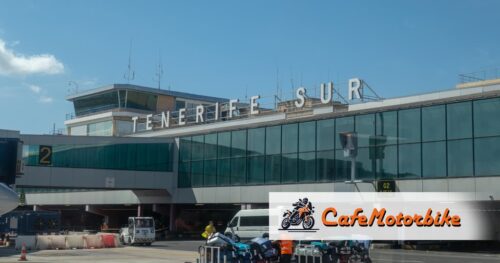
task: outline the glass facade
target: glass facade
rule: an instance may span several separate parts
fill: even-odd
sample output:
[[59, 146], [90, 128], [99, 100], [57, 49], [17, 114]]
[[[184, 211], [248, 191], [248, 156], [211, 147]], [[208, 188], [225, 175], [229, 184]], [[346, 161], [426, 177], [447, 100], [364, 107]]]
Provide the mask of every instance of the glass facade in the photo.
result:
[[[350, 160], [344, 157], [339, 140], [339, 133], [355, 131], [358, 135], [358, 155], [356, 159], [356, 179], [376, 180], [381, 179], [405, 179], [492, 176], [500, 176], [500, 163], [497, 159], [500, 154], [500, 98], [493, 98], [420, 107], [327, 119], [215, 133], [197, 136], [180, 138], [179, 169], [179, 187], [192, 187], [207, 186], [280, 184], [292, 184], [312, 182], [327, 182], [344, 181], [350, 179], [351, 165]], [[208, 168], [202, 169], [198, 167], [198, 160], [204, 160]], [[199, 179], [199, 171], [203, 171], [203, 180]]]
[[[104, 169], [125, 170], [148, 171], [161, 171], [168, 172], [173, 170], [172, 164], [173, 156], [173, 144], [167, 143], [142, 143], [140, 144], [116, 144], [90, 145], [86, 144], [78, 145], [52, 145], [52, 167], [84, 168], [91, 169]], [[23, 145], [23, 157], [25, 165], [30, 166], [39, 166], [39, 145]], [[203, 175], [203, 171], [198, 172]], [[188, 169], [188, 167], [183, 168]]]

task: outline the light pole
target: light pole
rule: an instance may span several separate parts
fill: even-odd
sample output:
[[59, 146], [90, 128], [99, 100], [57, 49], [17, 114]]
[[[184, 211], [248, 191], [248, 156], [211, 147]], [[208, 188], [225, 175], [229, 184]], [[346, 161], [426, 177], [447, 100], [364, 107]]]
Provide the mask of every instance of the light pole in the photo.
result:
[[356, 168], [357, 144], [357, 136], [356, 132], [341, 132], [343, 133], [339, 133], [339, 137], [344, 153], [344, 157], [350, 158], [351, 164], [351, 170], [350, 181], [346, 181], [346, 183], [352, 184], [358, 182], [357, 180], [356, 182]]

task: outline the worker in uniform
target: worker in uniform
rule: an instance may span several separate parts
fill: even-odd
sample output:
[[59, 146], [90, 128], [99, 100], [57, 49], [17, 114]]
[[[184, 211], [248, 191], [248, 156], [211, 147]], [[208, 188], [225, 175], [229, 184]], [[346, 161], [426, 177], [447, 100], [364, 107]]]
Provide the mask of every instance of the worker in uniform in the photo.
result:
[[291, 240], [281, 240], [279, 241], [280, 245], [280, 250], [281, 252], [279, 262], [282, 263], [290, 263], [291, 261], [292, 256], [293, 252], [293, 241]]
[[209, 224], [205, 227], [205, 231], [202, 233], [202, 237], [205, 237], [203, 238], [208, 239], [212, 234], [216, 232], [216, 231], [213, 221], [209, 221]]

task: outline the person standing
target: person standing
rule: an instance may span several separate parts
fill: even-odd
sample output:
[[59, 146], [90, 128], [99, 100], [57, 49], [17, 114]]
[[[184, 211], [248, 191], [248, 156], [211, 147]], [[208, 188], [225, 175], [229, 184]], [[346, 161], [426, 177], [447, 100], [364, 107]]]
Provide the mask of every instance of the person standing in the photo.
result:
[[291, 240], [281, 240], [279, 241], [280, 249], [280, 257], [279, 262], [282, 263], [290, 263], [291, 261], [292, 256], [293, 252], [293, 241]]
[[216, 229], [214, 225], [213, 221], [209, 221], [209, 224], [205, 227], [205, 231], [202, 233], [202, 237], [205, 237], [203, 238], [208, 239], [212, 234], [216, 232]]

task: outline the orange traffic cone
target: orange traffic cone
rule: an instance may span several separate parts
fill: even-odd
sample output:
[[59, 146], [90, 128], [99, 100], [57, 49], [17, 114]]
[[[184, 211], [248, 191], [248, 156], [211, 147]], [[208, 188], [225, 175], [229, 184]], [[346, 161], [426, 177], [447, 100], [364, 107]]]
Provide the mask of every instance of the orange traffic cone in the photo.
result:
[[28, 261], [26, 257], [26, 248], [25, 243], [23, 243], [21, 251], [21, 253], [20, 257], [18, 261]]

